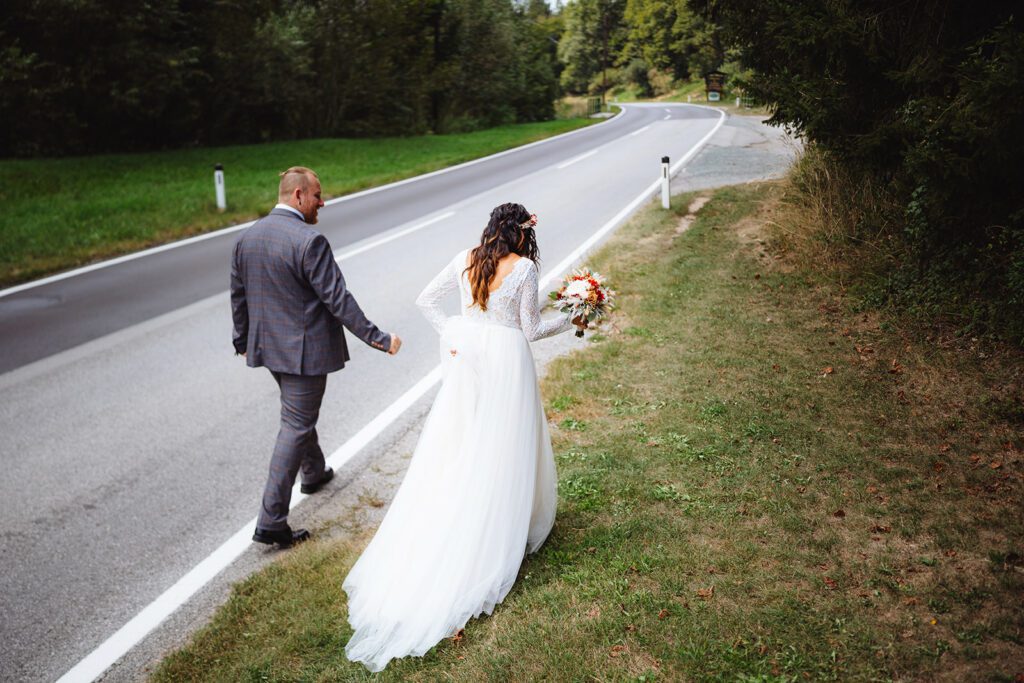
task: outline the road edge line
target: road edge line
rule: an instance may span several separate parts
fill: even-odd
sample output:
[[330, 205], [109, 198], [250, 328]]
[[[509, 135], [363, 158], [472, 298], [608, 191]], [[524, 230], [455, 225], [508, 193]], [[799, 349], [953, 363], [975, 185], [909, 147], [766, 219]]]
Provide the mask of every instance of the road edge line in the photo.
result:
[[[115, 265], [234, 232], [250, 227], [257, 219], [246, 222], [134, 252], [13, 286], [0, 290], [0, 299], [13, 294]], [[423, 174], [381, 185], [331, 199], [325, 202], [325, 206], [339, 203], [457, 170], [536, 146], [600, 127], [601, 125], [623, 117], [626, 108], [621, 106], [619, 112], [604, 121], [512, 148]]]

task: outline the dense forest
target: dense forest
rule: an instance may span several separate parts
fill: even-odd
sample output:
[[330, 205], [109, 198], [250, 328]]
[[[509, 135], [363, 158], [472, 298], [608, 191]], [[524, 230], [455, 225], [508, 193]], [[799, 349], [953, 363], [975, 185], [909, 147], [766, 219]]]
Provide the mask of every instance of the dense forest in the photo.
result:
[[1001, 327], [1024, 341], [1024, 167], [1016, 157], [1024, 147], [1024, 36], [1008, 4], [947, 0], [801, 0], [566, 0], [553, 6], [543, 0], [28, 0], [7, 0], [0, 10], [0, 157], [30, 157], [337, 136], [443, 133], [553, 117], [561, 96], [623, 92], [642, 97], [669, 95], [715, 68], [727, 74], [729, 87], [759, 101], [772, 121], [803, 137], [808, 151], [797, 179], [820, 202], [841, 239], [877, 245], [890, 256], [876, 293], [902, 306], [956, 300], [965, 328]]
[[524, 4], [503, 0], [151, 0], [7, 0], [0, 11], [0, 115], [6, 124], [0, 136], [0, 156], [135, 150], [314, 137], [458, 131], [511, 122], [551, 119], [558, 90], [556, 46], [560, 34], [544, 0]]

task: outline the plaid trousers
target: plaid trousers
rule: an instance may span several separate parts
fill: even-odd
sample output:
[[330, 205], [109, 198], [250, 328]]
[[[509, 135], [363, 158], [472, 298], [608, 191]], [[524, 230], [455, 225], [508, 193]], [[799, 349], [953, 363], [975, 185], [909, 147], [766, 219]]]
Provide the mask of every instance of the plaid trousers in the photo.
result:
[[298, 471], [302, 470], [302, 481], [307, 484], [316, 482], [323, 476], [325, 469], [325, 459], [318, 442], [316, 424], [327, 381], [326, 375], [307, 376], [282, 373], [270, 371], [280, 389], [281, 413], [280, 427], [270, 465], [269, 473], [262, 500], [262, 506], [257, 523], [258, 528], [271, 531], [286, 529], [292, 490]]

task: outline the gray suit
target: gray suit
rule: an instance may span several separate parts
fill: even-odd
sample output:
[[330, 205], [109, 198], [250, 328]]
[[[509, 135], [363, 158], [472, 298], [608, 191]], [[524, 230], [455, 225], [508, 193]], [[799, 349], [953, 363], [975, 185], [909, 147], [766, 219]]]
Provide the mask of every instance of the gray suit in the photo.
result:
[[369, 321], [348, 289], [326, 238], [289, 210], [276, 209], [242, 232], [235, 245], [231, 270], [231, 301], [234, 326], [233, 342], [236, 353], [245, 353], [249, 367], [267, 367], [281, 389], [281, 422], [257, 527], [268, 530], [286, 529], [292, 487], [301, 466], [304, 483], [316, 483], [323, 475], [325, 466], [315, 427], [326, 382], [326, 374], [342, 368], [349, 357], [343, 326], [365, 343], [385, 352], [391, 347], [391, 338]]

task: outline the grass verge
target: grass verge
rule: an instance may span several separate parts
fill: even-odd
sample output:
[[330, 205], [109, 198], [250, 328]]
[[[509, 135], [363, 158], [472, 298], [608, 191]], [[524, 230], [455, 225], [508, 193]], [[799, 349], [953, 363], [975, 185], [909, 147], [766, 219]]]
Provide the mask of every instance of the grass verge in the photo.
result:
[[[622, 297], [614, 324], [592, 337], [587, 348], [553, 364], [543, 385], [560, 473], [559, 515], [552, 536], [538, 554], [526, 560], [514, 590], [492, 617], [470, 622], [461, 639], [445, 641], [423, 658], [396, 662], [374, 679], [385, 681], [483, 680], [732, 681], [1019, 680], [1024, 671], [1024, 523], [1022, 519], [1021, 356], [1012, 351], [943, 348], [918, 339], [898, 322], [856, 305], [828, 276], [780, 249], [770, 226], [799, 219], [800, 208], [787, 204], [784, 183], [717, 190], [685, 232], [687, 196], [672, 213], [650, 207], [628, 225], [590, 263], [611, 277]], [[154, 680], [302, 681], [370, 680], [369, 674], [343, 657], [348, 634], [341, 581], [367, 538], [343, 542], [312, 542], [239, 585], [209, 626], [159, 667]]]
[[[374, 139], [325, 139], [150, 153], [30, 160], [0, 160], [0, 200], [4, 209], [0, 217], [0, 287], [258, 217], [272, 206], [276, 198], [276, 174], [292, 165], [305, 165], [319, 172], [326, 197], [338, 196], [446, 167], [592, 124], [588, 119], [566, 119], [546, 122], [512, 125], [464, 134]], [[213, 188], [213, 164], [225, 164], [228, 211], [222, 214], [216, 210]]]

